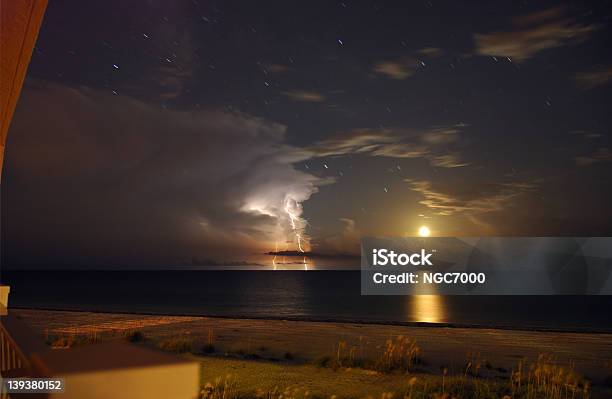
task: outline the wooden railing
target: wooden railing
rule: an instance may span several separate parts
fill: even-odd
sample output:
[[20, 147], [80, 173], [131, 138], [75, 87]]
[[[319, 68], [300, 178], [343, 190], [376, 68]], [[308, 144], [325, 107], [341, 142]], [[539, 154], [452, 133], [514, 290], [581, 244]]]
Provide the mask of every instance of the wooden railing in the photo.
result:
[[[46, 345], [41, 337], [34, 333], [26, 323], [16, 314], [9, 311], [7, 315], [0, 317], [0, 375], [4, 378], [28, 377], [41, 378], [59, 376], [66, 378], [66, 385], [72, 384], [70, 390], [57, 395], [72, 399], [84, 399], [90, 391], [90, 384], [98, 384], [95, 398], [163, 398], [172, 397], [193, 399], [199, 396], [200, 365], [196, 361], [178, 358], [139, 346], [123, 342], [110, 342], [97, 345], [86, 345], [66, 350], [53, 350]], [[0, 393], [0, 399], [43, 398], [55, 397], [55, 394], [31, 394], [8, 395]], [[115, 378], [130, 386], [130, 396], [126, 396], [125, 387], [121, 384], [102, 384], [99, 379], [102, 374], [104, 379]], [[145, 372], [152, 376], [150, 381], [143, 377]]]
[[[42, 353], [45, 349], [44, 344], [39, 337], [34, 334], [27, 325], [9, 312], [10, 314], [0, 317], [0, 375], [5, 378], [10, 377], [14, 378], [25, 377], [42, 376], [39, 365], [36, 361], [38, 358], [37, 354]], [[0, 392], [0, 399], [8, 399], [12, 396]]]
[[[28, 360], [11, 335], [6, 324], [7, 317], [5, 316], [0, 319], [0, 376], [7, 377], [24, 377], [29, 375], [30, 365]], [[0, 399], [10, 399], [10, 396], [6, 393], [0, 392]]]
[[10, 371], [16, 371], [20, 369], [25, 369], [29, 368], [29, 363], [27, 359], [7, 330], [3, 322], [0, 325], [0, 374], [5, 375]]

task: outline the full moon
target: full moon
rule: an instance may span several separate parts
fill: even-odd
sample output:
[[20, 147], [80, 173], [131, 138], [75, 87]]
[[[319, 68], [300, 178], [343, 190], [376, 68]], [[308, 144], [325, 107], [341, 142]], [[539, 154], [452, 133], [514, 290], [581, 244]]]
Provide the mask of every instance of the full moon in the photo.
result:
[[418, 231], [419, 236], [423, 237], [427, 237], [430, 236], [430, 229], [426, 226], [421, 226]]

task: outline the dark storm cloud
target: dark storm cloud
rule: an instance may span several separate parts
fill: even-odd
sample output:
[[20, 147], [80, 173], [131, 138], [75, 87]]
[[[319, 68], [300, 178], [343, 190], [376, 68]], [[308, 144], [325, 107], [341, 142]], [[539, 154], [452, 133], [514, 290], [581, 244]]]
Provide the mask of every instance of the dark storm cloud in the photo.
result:
[[[99, 251], [98, 244], [113, 250], [96, 254], [96, 262], [128, 262], [133, 258], [153, 264], [205, 256], [233, 257], [272, 248], [274, 242], [292, 240], [298, 232], [307, 246], [307, 221], [301, 218], [302, 206], [322, 185], [333, 183], [335, 179], [319, 177], [296, 169], [293, 164], [310, 159], [357, 154], [375, 157], [424, 159], [433, 165], [447, 168], [465, 165], [447, 151], [458, 141], [461, 127], [449, 126], [430, 128], [418, 133], [401, 130], [364, 129], [356, 130], [302, 148], [286, 144], [286, 126], [244, 114], [215, 110], [188, 111], [164, 110], [136, 99], [84, 87], [76, 88], [35, 81], [25, 88], [12, 133], [11, 151], [7, 160], [8, 180], [13, 187], [28, 186], [27, 192], [13, 191], [7, 201], [20, 224], [6, 223], [14, 238], [22, 236], [26, 230], [44, 240], [63, 261], [81, 262], [81, 256]], [[315, 244], [332, 251], [351, 247], [356, 236], [355, 223], [345, 220], [346, 228], [328, 240], [317, 240]], [[10, 256], [28, 263], [27, 243], [18, 241], [11, 244]], [[50, 214], [25, 197], [52, 198], [48, 206], [55, 211]], [[74, 243], [69, 249], [59, 243]], [[24, 112], [38, 117], [28, 119]], [[59, 223], [56, 214], [63, 215]]]
[[578, 22], [572, 17], [567, 15], [564, 7], [558, 7], [518, 17], [512, 18], [513, 26], [512, 30], [487, 33], [476, 33], [474, 37], [476, 45], [476, 53], [483, 55], [509, 57], [517, 61], [525, 61], [541, 51], [582, 42], [598, 27], [593, 24], [583, 24]]
[[[26, 231], [45, 238], [49, 244], [74, 242], [65, 252], [74, 256], [88, 251], [85, 237], [98, 237], [101, 242], [111, 242], [115, 252], [100, 255], [98, 260], [109, 258], [128, 260], [134, 254], [151, 262], [222, 252], [230, 248], [234, 251], [261, 251], [261, 245], [290, 234], [289, 220], [284, 210], [288, 199], [298, 204], [308, 199], [325, 180], [297, 170], [291, 164], [303, 159], [292, 147], [285, 145], [285, 126], [246, 115], [213, 110], [196, 112], [165, 111], [131, 98], [117, 96], [85, 88], [72, 88], [51, 84], [37, 84], [24, 90], [11, 135], [11, 151], [8, 158], [9, 181], [17, 187], [35, 181], [27, 193], [17, 191], [8, 196], [9, 207], [20, 217], [18, 226], [11, 225], [11, 217], [7, 220], [9, 230]], [[51, 198], [48, 205], [54, 212], [49, 213], [27, 197]], [[57, 213], [62, 215], [62, 227], [58, 228]], [[37, 118], [25, 118], [24, 112]], [[10, 250], [20, 251], [18, 244]]]
[[324, 237], [320, 237], [314, 240], [317, 250], [329, 254], [360, 254], [360, 240], [364, 233], [358, 229], [355, 219], [345, 218], [339, 218], [338, 221], [341, 225], [339, 232]]

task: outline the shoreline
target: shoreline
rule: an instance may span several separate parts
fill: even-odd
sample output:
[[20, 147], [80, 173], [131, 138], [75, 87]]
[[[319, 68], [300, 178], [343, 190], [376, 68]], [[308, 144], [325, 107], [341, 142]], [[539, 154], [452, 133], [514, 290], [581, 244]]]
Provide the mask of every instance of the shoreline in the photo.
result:
[[400, 327], [423, 328], [431, 328], [468, 329], [513, 331], [524, 332], [558, 333], [579, 334], [612, 334], [612, 328], [555, 328], [501, 325], [492, 324], [488, 325], [476, 324], [443, 322], [439, 323], [425, 322], [404, 322], [350, 319], [352, 320], [340, 319], [297, 317], [285, 317], [242, 315], [224, 315], [193, 313], [185, 313], [141, 312], [133, 311], [78, 309], [47, 307], [15, 306], [11, 306], [11, 309], [22, 310], [64, 312], [91, 313], [105, 315], [120, 315], [178, 317], [196, 317], [214, 319], [236, 320], [279, 321], [306, 322], [316, 323], [358, 325]]

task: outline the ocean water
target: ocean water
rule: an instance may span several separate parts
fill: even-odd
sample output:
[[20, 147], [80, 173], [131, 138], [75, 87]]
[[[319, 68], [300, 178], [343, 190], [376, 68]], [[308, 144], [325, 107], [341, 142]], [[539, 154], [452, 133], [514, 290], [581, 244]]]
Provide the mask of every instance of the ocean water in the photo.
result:
[[391, 323], [445, 323], [457, 325], [573, 330], [597, 330], [612, 331], [612, 296], [492, 296], [360, 296], [359, 271], [240, 271], [183, 270], [179, 271], [3, 271], [0, 278], [3, 283], [11, 285], [10, 306], [54, 309], [237, 317], [348, 321]]

